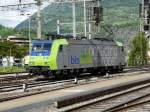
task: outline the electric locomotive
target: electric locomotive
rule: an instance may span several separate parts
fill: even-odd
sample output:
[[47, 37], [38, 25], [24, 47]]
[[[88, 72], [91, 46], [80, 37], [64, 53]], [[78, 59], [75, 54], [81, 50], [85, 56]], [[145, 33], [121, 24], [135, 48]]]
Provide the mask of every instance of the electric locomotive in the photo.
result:
[[56, 77], [57, 78], [61, 78], [69, 76], [73, 77], [77, 76], [81, 73], [100, 73], [104, 74], [107, 72], [114, 72], [122, 71], [124, 67], [125, 63], [125, 58], [123, 44], [119, 42], [111, 40], [101, 39], [98, 40], [94, 39], [89, 40], [87, 39], [81, 40], [67, 39], [63, 38], [65, 39], [45, 40], [34, 40], [32, 41], [32, 45], [30, 53], [29, 64], [29, 72], [38, 75], [50, 76], [52, 75]]

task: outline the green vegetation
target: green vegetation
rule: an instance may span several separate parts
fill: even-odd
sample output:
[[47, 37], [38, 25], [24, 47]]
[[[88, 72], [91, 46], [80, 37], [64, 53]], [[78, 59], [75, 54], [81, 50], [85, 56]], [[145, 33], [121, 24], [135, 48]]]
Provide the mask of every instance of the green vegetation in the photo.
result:
[[3, 37], [7, 37], [7, 36], [15, 34], [15, 30], [14, 30], [11, 28], [7, 28], [1, 25], [0, 26], [0, 36]]
[[[18, 29], [19, 30], [16, 29], [8, 28], [1, 25], [0, 26], [0, 35], [2, 38], [6, 38], [11, 35], [15, 35], [19, 37], [28, 38], [29, 29], [20, 29], [22, 30]], [[31, 33], [31, 37], [34, 38], [36, 37], [36, 32], [32, 30], [30, 31]]]
[[[19, 35], [21, 36], [19, 37], [29, 38], [29, 29], [27, 28], [23, 29], [17, 29], [19, 30], [15, 29], [13, 30], [17, 30]], [[37, 35], [36, 31], [35, 31], [31, 29], [30, 30], [30, 34], [32, 39], [36, 38], [37, 36]]]
[[147, 64], [147, 56], [148, 46], [148, 42], [147, 37], [146, 39], [143, 33], [139, 33], [133, 40], [132, 42], [131, 51], [130, 51], [128, 63], [130, 66], [143, 65]]
[[28, 50], [28, 46], [20, 46], [15, 44], [15, 43], [9, 41], [3, 40], [5, 41], [1, 41], [0, 44], [0, 56], [13, 56], [17, 58], [21, 58], [25, 56], [27, 54]]
[[[138, 27], [139, 21], [138, 17], [139, 15], [139, 11], [138, 7], [139, 7], [140, 0], [103, 0], [102, 3], [104, 10], [103, 23], [106, 24], [110, 24], [113, 26], [122, 27], [126, 27], [131, 26]], [[42, 12], [42, 28], [43, 34], [49, 32], [56, 32], [57, 20], [58, 18], [60, 21], [61, 22], [72, 22], [72, 7], [69, 7], [73, 4], [69, 4], [69, 3], [67, 4], [53, 4], [45, 8]], [[77, 21], [83, 21], [83, 3], [78, 3], [76, 9], [76, 16]], [[72, 32], [72, 24], [70, 25], [62, 25], [60, 31], [62, 33]], [[16, 29], [21, 29], [28, 28], [28, 20], [25, 21], [17, 26]], [[77, 24], [77, 28], [78, 32], [81, 32], [83, 29], [83, 24]], [[32, 21], [31, 23], [32, 29], [34, 29], [36, 32], [36, 28], [37, 26], [35, 24], [36, 21]], [[35, 20], [36, 16], [36, 14], [32, 16], [31, 20]]]
[[25, 68], [23, 67], [0, 67], [0, 74], [14, 73], [23, 72], [25, 72]]

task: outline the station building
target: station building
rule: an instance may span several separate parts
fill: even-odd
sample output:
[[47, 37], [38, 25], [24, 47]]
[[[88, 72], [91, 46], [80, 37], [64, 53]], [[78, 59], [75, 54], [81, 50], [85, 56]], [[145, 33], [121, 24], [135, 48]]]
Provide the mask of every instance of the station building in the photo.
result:
[[7, 40], [15, 43], [19, 45], [29, 45], [29, 40], [30, 39], [21, 37], [13, 36], [9, 36], [8, 35]]
[[[11, 56], [12, 57], [8, 56], [4, 57], [0, 56], [0, 66], [6, 67], [9, 66], [19, 66], [17, 65], [21, 66], [19, 65], [24, 65], [25, 61], [24, 63], [24, 59], [15, 59], [15, 58]], [[29, 40], [30, 39], [21, 37], [10, 35], [12, 36], [8, 36], [6, 39], [0, 38], [0, 41], [6, 40], [11, 42], [15, 42], [14, 43], [21, 46], [22, 45], [29, 45]]]

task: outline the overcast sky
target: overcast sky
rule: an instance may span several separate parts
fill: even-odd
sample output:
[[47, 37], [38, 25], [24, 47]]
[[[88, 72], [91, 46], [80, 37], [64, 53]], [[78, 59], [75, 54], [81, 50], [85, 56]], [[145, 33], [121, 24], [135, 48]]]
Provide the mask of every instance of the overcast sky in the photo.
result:
[[[27, 19], [28, 18], [27, 14], [32, 14], [36, 12], [37, 11], [37, 7], [35, 6], [27, 6], [29, 7], [19, 9], [17, 11], [17, 7], [13, 7], [13, 9], [7, 8], [0, 8], [0, 24], [8, 27], [14, 27], [21, 22]], [[18, 4], [19, 2], [19, 0], [0, 0], [0, 6], [5, 5], [9, 5]], [[33, 0], [22, 0], [22, 3], [32, 3], [35, 1]], [[44, 7], [48, 5], [48, 3], [43, 3], [45, 4], [41, 7]], [[22, 13], [24, 13], [24, 16], [21, 16]]]

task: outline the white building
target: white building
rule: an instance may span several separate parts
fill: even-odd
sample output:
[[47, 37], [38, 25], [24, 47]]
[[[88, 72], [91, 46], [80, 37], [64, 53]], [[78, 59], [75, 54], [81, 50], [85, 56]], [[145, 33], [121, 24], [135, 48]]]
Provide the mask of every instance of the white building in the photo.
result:
[[21, 37], [13, 36], [8, 36], [7, 40], [15, 43], [21, 45], [29, 45], [29, 39]]

